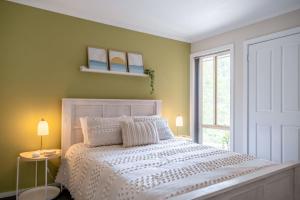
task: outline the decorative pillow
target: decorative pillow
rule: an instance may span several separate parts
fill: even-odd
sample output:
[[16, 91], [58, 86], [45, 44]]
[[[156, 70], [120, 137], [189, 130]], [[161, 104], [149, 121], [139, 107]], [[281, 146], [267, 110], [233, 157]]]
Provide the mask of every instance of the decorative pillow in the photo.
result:
[[159, 138], [155, 122], [148, 121], [146, 122], [132, 122], [129, 121], [121, 123], [122, 131], [123, 146], [126, 147], [138, 146], [139, 145], [154, 144], [159, 142]]
[[132, 119], [127, 117], [105, 118], [98, 118], [82, 117], [84, 118], [80, 118], [81, 125], [84, 138], [84, 144], [85, 144], [91, 147], [106, 145], [109, 145], [122, 144], [121, 123], [123, 121], [129, 120], [132, 121]]
[[161, 117], [157, 115], [152, 115], [154, 116], [137, 116], [133, 117], [134, 122], [141, 122], [152, 121], [156, 123], [157, 131], [158, 129], [159, 139], [162, 140], [170, 139], [174, 138], [174, 135], [168, 125], [168, 123], [166, 119], [162, 118]]

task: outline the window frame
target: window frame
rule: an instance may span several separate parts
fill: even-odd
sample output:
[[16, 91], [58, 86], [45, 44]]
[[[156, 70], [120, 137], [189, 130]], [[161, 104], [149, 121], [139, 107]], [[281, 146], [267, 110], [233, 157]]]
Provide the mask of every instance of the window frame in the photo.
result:
[[201, 56], [205, 56], [229, 50], [230, 54], [230, 73], [231, 77], [230, 84], [230, 115], [230, 150], [235, 151], [237, 145], [238, 145], [235, 141], [235, 113], [234, 104], [235, 100], [234, 93], [235, 84], [234, 69], [235, 64], [234, 61], [235, 54], [234, 53], [234, 44], [227, 44], [229, 45], [220, 46], [212, 49], [196, 51], [190, 55], [190, 134], [193, 141], [201, 144], [203, 140], [202, 135], [202, 127], [200, 121], [202, 120], [202, 116], [200, 115], [201, 111], [201, 106], [197, 106], [202, 103], [199, 96], [201, 89], [201, 85], [199, 85], [200, 79], [200, 70], [197, 69], [200, 62], [198, 61]]
[[[202, 63], [204, 59], [211, 58], [212, 56], [213, 64], [213, 77], [214, 81], [213, 86], [213, 97], [214, 101], [213, 108], [213, 124], [204, 124], [202, 119], [201, 122], [202, 129], [203, 128], [215, 129], [224, 130], [229, 130], [230, 132], [230, 125], [228, 126], [224, 125], [220, 125], [218, 122], [218, 77], [217, 73], [218, 73], [217, 69], [218, 63], [217, 58], [224, 55], [229, 55], [229, 57], [231, 57], [231, 53], [230, 50], [226, 50], [228, 51], [224, 51], [213, 54], [202, 56], [199, 59], [199, 64], [201, 77], [202, 83], [200, 84], [203, 84], [203, 75], [204, 77]], [[201, 86], [201, 90], [199, 94], [203, 97], [203, 89]], [[203, 117], [203, 111], [201, 108], [201, 114]], [[201, 106], [203, 106], [203, 102], [201, 102]], [[230, 97], [231, 99], [231, 94]]]

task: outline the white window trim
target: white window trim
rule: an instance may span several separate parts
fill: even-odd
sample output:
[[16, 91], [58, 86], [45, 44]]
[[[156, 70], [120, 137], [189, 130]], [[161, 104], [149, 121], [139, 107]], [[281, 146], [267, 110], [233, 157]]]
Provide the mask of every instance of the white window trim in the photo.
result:
[[300, 33], [300, 27], [295, 27], [297, 28], [294, 28], [283, 31], [273, 33], [263, 36], [248, 40], [244, 41], [243, 46], [243, 98], [243, 153], [247, 153], [249, 152], [249, 148], [248, 137], [249, 137], [248, 132], [248, 93], [248, 62], [249, 46], [254, 44], [263, 42], [284, 37], [291, 35]]
[[[230, 120], [230, 150], [233, 151], [235, 150], [234, 123], [234, 90], [234, 45], [232, 44], [228, 44], [230, 45], [227, 45], [211, 49], [194, 53], [190, 55], [190, 126], [191, 136], [193, 139], [195, 135], [194, 130], [194, 116], [195, 112], [194, 111], [195, 107], [194, 103], [195, 95], [195, 60], [196, 58], [206, 56], [210, 54], [215, 54], [222, 51], [229, 51], [230, 55], [230, 73], [231, 77], [230, 88], [231, 93], [230, 96], [230, 113], [231, 111]], [[202, 143], [202, 134], [200, 134], [199, 137], [199, 141], [194, 141], [197, 142]], [[198, 132], [201, 133], [202, 127], [201, 128], [201, 123], [199, 123]], [[202, 113], [201, 106], [199, 106], [199, 113]], [[200, 92], [202, 90], [201, 85], [199, 88]], [[199, 119], [201, 121], [202, 121], [201, 116], [200, 114]], [[199, 74], [200, 72], [202, 70], [199, 70]], [[199, 76], [199, 80], [200, 78], [202, 76]]]

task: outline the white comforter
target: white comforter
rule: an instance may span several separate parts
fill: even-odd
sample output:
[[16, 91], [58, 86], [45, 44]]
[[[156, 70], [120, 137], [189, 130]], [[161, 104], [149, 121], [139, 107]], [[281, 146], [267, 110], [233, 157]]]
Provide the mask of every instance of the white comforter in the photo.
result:
[[162, 141], [158, 144], [129, 148], [124, 148], [118, 145], [93, 148], [89, 148], [80, 143], [72, 146], [66, 153], [66, 158], [62, 163], [56, 181], [66, 186], [76, 200], [92, 200], [96, 199], [107, 200], [141, 199], [145, 200], [166, 199], [194, 190], [198, 189], [236, 177], [247, 174], [268, 166], [273, 164], [268, 161], [255, 159], [254, 157], [221, 150], [206, 146], [193, 143], [185, 140], [173, 139]]

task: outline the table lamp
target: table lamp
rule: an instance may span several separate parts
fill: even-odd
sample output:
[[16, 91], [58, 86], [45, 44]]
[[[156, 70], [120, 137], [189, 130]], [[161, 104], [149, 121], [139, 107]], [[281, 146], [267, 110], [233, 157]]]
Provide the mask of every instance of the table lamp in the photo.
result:
[[183, 125], [183, 117], [179, 115], [176, 117], [176, 122], [177, 132], [177, 136], [179, 134], [178, 130], [180, 126], [181, 128]]
[[41, 140], [40, 149], [41, 151], [43, 146], [42, 141], [43, 143], [42, 138], [42, 137], [48, 135], [49, 134], [49, 130], [47, 120], [46, 122], [43, 118], [39, 121], [37, 129], [37, 135], [40, 136], [41, 136]]

